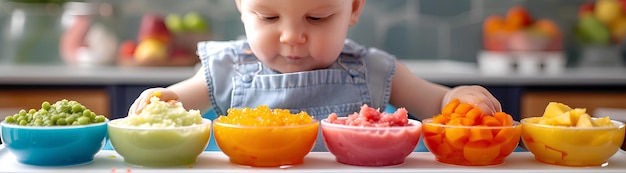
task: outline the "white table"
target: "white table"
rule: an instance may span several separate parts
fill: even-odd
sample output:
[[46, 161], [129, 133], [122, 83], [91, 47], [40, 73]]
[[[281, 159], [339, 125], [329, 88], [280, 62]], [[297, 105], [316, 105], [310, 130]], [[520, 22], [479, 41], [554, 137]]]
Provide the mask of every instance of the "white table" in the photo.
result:
[[380, 167], [363, 167], [346, 165], [336, 162], [333, 155], [327, 152], [314, 152], [310, 153], [306, 156], [303, 164], [294, 166], [287, 168], [254, 168], [232, 164], [228, 160], [227, 156], [220, 152], [205, 152], [201, 154], [195, 164], [181, 167], [155, 168], [144, 168], [132, 166], [125, 164], [122, 157], [112, 150], [103, 150], [98, 153], [92, 163], [79, 166], [67, 167], [37, 167], [24, 165], [17, 163], [14, 156], [0, 144], [0, 172], [59, 172], [68, 173], [75, 172], [80, 173], [103, 172], [109, 173], [174, 172], [218, 172], [222, 173], [227, 172], [306, 172], [314, 173], [333, 172], [351, 173], [388, 172], [451, 172], [455, 173], [466, 172], [496, 172], [500, 173], [519, 172], [563, 172], [572, 173], [576, 172], [595, 173], [606, 173], [611, 172], [618, 173], [622, 173], [626, 172], [626, 152], [621, 150], [609, 159], [609, 164], [605, 167], [568, 167], [545, 164], [534, 160], [533, 154], [526, 152], [515, 152], [510, 155], [503, 164], [492, 166], [457, 166], [440, 163], [434, 160], [434, 156], [428, 152], [414, 152], [409, 156], [404, 164], [394, 166]]

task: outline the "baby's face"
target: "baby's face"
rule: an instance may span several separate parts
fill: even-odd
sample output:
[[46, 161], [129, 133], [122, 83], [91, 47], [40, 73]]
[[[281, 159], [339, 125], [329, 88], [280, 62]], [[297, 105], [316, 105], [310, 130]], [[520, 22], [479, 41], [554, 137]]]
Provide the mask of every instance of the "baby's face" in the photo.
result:
[[255, 55], [268, 66], [274, 70], [284, 73], [313, 70], [327, 67], [335, 61], [342, 50], [349, 26], [356, 24], [364, 0], [237, 0], [238, 6], [241, 13], [241, 17], [250, 46]]

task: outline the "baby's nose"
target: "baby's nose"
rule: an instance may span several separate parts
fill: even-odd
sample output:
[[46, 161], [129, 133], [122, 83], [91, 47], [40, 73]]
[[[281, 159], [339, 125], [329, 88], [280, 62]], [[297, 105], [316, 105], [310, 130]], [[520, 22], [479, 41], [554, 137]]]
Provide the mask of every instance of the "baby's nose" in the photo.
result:
[[303, 27], [295, 25], [291, 25], [291, 26], [284, 27], [280, 37], [280, 42], [285, 44], [292, 45], [296, 45], [305, 43], [307, 41], [305, 32]]

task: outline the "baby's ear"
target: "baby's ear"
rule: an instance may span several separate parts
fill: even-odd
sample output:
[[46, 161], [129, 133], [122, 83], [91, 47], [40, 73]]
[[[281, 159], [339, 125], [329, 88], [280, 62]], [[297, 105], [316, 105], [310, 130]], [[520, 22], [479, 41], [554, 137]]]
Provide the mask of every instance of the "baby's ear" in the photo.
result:
[[241, 0], [235, 0], [236, 5], [237, 9], [241, 12]]
[[352, 12], [350, 22], [350, 24], [348, 25], [352, 26], [358, 23], [358, 20], [361, 12], [365, 3], [365, 0], [354, 0], [352, 4]]

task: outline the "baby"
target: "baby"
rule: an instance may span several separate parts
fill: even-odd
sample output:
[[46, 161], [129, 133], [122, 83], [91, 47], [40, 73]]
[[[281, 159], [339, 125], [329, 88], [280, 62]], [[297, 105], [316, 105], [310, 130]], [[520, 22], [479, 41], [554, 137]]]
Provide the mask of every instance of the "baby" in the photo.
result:
[[381, 50], [362, 46], [346, 38], [349, 27], [357, 24], [365, 0], [234, 0], [241, 15], [241, 20], [244, 25], [246, 36], [246, 40], [199, 42], [197, 51], [202, 65], [194, 76], [166, 88], [153, 88], [145, 90], [130, 107], [129, 114], [138, 114], [148, 102], [153, 92], [161, 92], [160, 100], [178, 100], [188, 109], [196, 109], [205, 112], [212, 109], [219, 115], [226, 115], [226, 109], [233, 107], [256, 107], [260, 105], [267, 105], [271, 108], [288, 109], [295, 113], [305, 111], [320, 120], [333, 113], [343, 117], [359, 111], [362, 105], [383, 109], [388, 105], [405, 108], [412, 115], [420, 119], [431, 117], [439, 113], [443, 105], [453, 98], [477, 106], [486, 113], [501, 111], [500, 102], [482, 86], [460, 86], [451, 88], [426, 81], [416, 76], [404, 65], [397, 61], [395, 57]]

